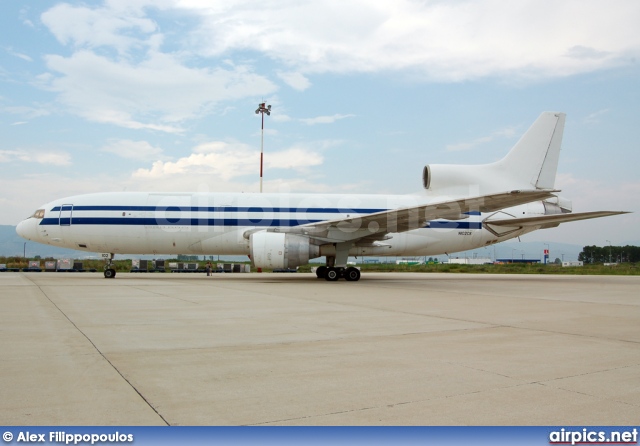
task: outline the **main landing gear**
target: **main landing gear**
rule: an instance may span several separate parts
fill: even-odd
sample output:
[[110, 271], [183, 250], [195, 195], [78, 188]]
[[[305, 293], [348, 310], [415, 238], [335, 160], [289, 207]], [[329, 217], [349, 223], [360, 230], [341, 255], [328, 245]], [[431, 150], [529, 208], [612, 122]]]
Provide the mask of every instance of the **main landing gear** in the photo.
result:
[[337, 267], [321, 266], [316, 269], [316, 274], [318, 278], [323, 278], [328, 281], [336, 281], [343, 277], [347, 281], [357, 281], [360, 279], [361, 275], [360, 271], [354, 267], [343, 268], [345, 267]]
[[353, 267], [339, 266], [347, 264], [349, 250], [351, 247], [351, 242], [335, 243], [335, 255], [326, 255], [326, 266], [321, 266], [316, 269], [316, 274], [318, 278], [323, 278], [328, 281], [336, 281], [343, 277], [347, 281], [354, 282], [359, 280], [361, 275], [359, 269]]
[[103, 254], [103, 256], [106, 260], [106, 262], [104, 268], [104, 277], [107, 278], [115, 278], [116, 275], [116, 271], [113, 267], [113, 263], [114, 253], [109, 253], [111, 254]]

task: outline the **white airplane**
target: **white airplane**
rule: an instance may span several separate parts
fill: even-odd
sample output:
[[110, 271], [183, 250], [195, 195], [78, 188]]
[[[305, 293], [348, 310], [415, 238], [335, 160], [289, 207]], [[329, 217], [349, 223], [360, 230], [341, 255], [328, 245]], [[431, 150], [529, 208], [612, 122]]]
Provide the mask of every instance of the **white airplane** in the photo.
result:
[[494, 163], [481, 165], [426, 165], [423, 170], [423, 191], [408, 195], [285, 194], [263, 193], [183, 193], [119, 192], [79, 195], [56, 200], [44, 205], [30, 217], [17, 225], [17, 233], [22, 237], [36, 242], [79, 250], [102, 253], [107, 260], [104, 275], [108, 279], [116, 276], [111, 262], [115, 254], [142, 254], [249, 255], [254, 267], [267, 269], [293, 268], [325, 255], [327, 265], [317, 268], [316, 275], [331, 282], [343, 277], [348, 281], [360, 280], [360, 270], [347, 266], [348, 256], [423, 256], [462, 251], [490, 245], [540, 229], [555, 227], [564, 222], [621, 214], [626, 212], [609, 211], [572, 213], [571, 202], [558, 196], [554, 186], [565, 118], [564, 113], [544, 112], [504, 158]]

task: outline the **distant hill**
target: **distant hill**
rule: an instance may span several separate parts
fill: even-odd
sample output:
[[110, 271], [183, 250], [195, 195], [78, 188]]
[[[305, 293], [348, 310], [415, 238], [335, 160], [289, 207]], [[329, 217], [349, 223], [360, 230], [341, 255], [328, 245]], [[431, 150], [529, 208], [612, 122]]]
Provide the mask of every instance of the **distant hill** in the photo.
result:
[[[54, 246], [41, 244], [23, 239], [17, 235], [15, 226], [4, 225], [0, 225], [0, 255], [5, 257], [16, 256], [22, 257], [26, 247], [26, 257], [31, 258], [37, 256], [44, 257], [63, 258], [82, 259], [99, 257], [98, 253], [88, 252], [63, 248], [59, 248]], [[140, 259], [173, 258], [178, 256], [160, 255], [153, 256], [135, 255], [117, 255], [117, 259], [130, 258]], [[234, 262], [247, 261], [247, 256], [220, 256], [220, 261], [230, 261]], [[213, 260], [218, 260], [216, 255]]]
[[[569, 261], [577, 260], [579, 254], [584, 246], [568, 244], [552, 243], [548, 246], [542, 242], [525, 242], [509, 241], [485, 248], [480, 248], [466, 252], [448, 253], [451, 258], [477, 257], [484, 258], [498, 259], [522, 258], [523, 253], [526, 259], [541, 259], [544, 248], [550, 248], [550, 263], [557, 258], [562, 259], [564, 253], [564, 260]], [[92, 253], [62, 248], [26, 241], [26, 256], [32, 258], [38, 255], [42, 257], [67, 258], [79, 259], [92, 257], [96, 257], [96, 253]], [[22, 256], [25, 245], [25, 240], [18, 236], [15, 230], [15, 226], [0, 225], [0, 256]], [[171, 256], [152, 256], [126, 255], [117, 258], [168, 258]], [[224, 259], [236, 261], [246, 260], [246, 256], [224, 256]], [[447, 259], [445, 255], [433, 256], [443, 261]], [[389, 257], [388, 261], [395, 260]], [[379, 259], [384, 262], [384, 257]], [[633, 245], [639, 244], [629, 243]], [[366, 257], [370, 259], [374, 257]]]
[[91, 257], [95, 257], [95, 254], [76, 250], [72, 250], [28, 241], [17, 235], [15, 226], [0, 225], [0, 255], [5, 256], [18, 256], [22, 257], [25, 252], [28, 258], [32, 258], [38, 255], [43, 258], [47, 257], [62, 258], [72, 258], [77, 259]]

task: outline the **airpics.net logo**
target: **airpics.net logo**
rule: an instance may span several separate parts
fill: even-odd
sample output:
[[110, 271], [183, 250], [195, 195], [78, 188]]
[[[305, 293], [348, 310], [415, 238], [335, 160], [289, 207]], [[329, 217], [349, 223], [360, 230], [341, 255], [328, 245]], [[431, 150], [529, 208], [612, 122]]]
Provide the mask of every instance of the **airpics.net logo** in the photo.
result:
[[592, 430], [585, 428], [581, 430], [567, 430], [563, 428], [558, 431], [552, 431], [549, 435], [549, 444], [556, 445], [596, 445], [600, 444], [605, 445], [634, 445], [638, 443], [638, 433], [637, 428], [621, 431], [612, 431]]

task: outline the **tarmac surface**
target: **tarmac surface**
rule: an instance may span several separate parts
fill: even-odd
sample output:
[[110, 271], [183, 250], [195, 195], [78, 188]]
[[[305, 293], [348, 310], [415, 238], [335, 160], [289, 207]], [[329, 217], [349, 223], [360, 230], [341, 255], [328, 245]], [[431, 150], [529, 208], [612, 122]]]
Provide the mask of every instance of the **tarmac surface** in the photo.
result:
[[360, 282], [327, 282], [309, 274], [218, 274], [209, 278], [202, 274], [122, 274], [108, 281], [99, 273], [0, 273], [0, 425], [637, 425], [640, 415], [640, 277], [364, 273]]

